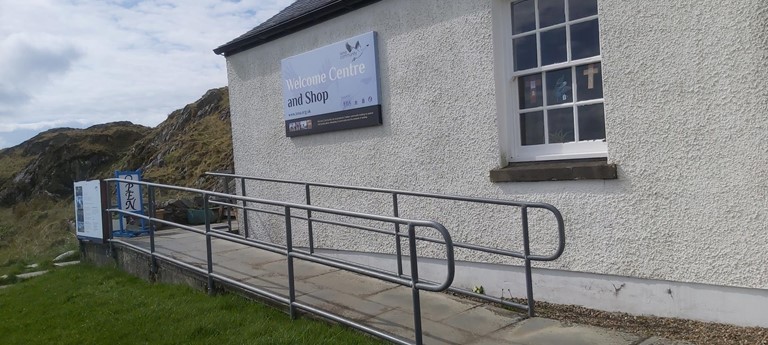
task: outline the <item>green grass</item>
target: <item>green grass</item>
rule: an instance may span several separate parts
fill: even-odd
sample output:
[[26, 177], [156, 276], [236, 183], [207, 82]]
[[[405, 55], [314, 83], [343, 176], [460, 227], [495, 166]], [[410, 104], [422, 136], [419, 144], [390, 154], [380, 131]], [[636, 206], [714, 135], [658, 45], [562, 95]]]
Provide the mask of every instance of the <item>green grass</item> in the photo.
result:
[[232, 295], [208, 296], [202, 292], [187, 287], [161, 284], [150, 284], [113, 268], [101, 268], [85, 265], [57, 269], [50, 273], [0, 290], [0, 344], [241, 344], [382, 344], [378, 340], [340, 326], [302, 318], [293, 321], [285, 314], [275, 309]]
[[59, 254], [77, 248], [77, 240], [74, 232], [69, 222], [74, 216], [72, 200], [54, 201], [39, 197], [26, 202], [17, 204], [11, 208], [0, 208], [0, 275], [21, 273], [26, 265], [34, 263], [43, 264], [50, 261]]
[[30, 163], [34, 158], [34, 156], [24, 156], [17, 150], [12, 151], [8, 150], [5, 154], [0, 154], [0, 186], [5, 181], [12, 179], [15, 175]]

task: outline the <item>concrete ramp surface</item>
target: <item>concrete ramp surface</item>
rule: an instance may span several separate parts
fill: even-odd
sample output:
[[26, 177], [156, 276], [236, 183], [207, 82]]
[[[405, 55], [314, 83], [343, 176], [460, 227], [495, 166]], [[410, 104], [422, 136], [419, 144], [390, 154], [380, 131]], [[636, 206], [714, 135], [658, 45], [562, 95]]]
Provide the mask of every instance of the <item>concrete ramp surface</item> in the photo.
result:
[[[424, 344], [464, 344], [583, 345], [592, 344], [619, 345], [684, 344], [657, 338], [644, 339], [631, 334], [592, 327], [566, 323], [544, 318], [529, 318], [525, 315], [486, 303], [458, 297], [444, 293], [421, 291], [420, 296]], [[297, 301], [392, 335], [406, 342], [414, 342], [414, 317], [411, 288], [315, 263], [294, 259], [295, 297]], [[225, 240], [213, 238], [211, 243], [213, 272], [243, 284], [287, 298], [289, 294], [288, 263], [285, 256]], [[204, 235], [176, 229], [155, 232], [155, 252], [199, 268], [205, 268], [207, 264], [206, 240]], [[132, 250], [120, 242], [149, 250], [150, 237], [138, 237], [113, 242], [117, 250]]]

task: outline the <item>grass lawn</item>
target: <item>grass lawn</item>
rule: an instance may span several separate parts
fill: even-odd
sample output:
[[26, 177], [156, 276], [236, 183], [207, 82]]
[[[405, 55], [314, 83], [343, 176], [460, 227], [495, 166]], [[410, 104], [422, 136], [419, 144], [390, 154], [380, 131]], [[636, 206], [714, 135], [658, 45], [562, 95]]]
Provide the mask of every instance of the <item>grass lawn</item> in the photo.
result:
[[184, 286], [150, 284], [116, 269], [78, 265], [57, 269], [45, 275], [0, 290], [0, 344], [265, 344], [382, 344], [378, 340], [344, 327], [307, 319], [292, 320], [282, 312], [234, 295], [208, 296], [202, 292]]

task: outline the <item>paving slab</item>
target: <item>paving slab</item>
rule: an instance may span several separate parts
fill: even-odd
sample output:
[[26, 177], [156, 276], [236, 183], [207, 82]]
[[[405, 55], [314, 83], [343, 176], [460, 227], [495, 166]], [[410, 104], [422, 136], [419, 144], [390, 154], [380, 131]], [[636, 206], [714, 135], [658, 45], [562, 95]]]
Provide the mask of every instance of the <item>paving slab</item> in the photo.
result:
[[244, 281], [259, 274], [258, 272], [249, 264], [237, 261], [226, 261], [222, 263], [214, 259], [213, 272], [224, 275], [238, 281]]
[[286, 259], [284, 255], [274, 253], [249, 247], [244, 247], [239, 249], [215, 254], [216, 260], [229, 261], [239, 261], [246, 262], [256, 267], [260, 266], [264, 264], [279, 261], [285, 261]]
[[[374, 327], [397, 335], [409, 339], [414, 339], [414, 319], [413, 314], [399, 309], [395, 309], [369, 319], [366, 323]], [[425, 344], [465, 344], [473, 340], [475, 336], [468, 332], [437, 322], [427, 319], [422, 319], [423, 340]]]
[[[338, 270], [338, 269], [331, 267], [305, 261], [299, 260], [294, 260], [294, 275], [295, 279], [305, 279], [317, 276]], [[265, 264], [261, 268], [275, 273], [287, 276], [288, 267], [286, 262], [277, 261]]]
[[[180, 238], [200, 236], [199, 235], [190, 231], [179, 229], [168, 229], [166, 230], [159, 230], [155, 231], [155, 236], [158, 238], [162, 237], [165, 238]], [[148, 236], [145, 236], [141, 238], [148, 238]]]
[[[646, 339], [626, 333], [538, 318], [526, 319], [524, 315], [508, 310], [442, 293], [420, 291], [424, 344], [588, 345], [681, 345], [688, 344], [655, 337]], [[414, 339], [412, 292], [410, 288], [311, 262], [294, 259], [294, 272], [297, 301], [410, 340]], [[287, 259], [284, 255], [218, 239], [212, 243], [214, 272], [254, 287], [288, 297]], [[156, 244], [159, 252], [205, 269], [207, 256], [204, 235], [185, 231], [164, 230], [162, 235], [158, 234]], [[145, 248], [149, 247], [148, 236], [123, 240]]]
[[241, 244], [225, 240], [219, 239], [213, 239], [211, 242], [212, 251], [216, 254], [222, 254], [227, 252], [239, 250], [244, 249], [248, 249], [257, 250], [256, 248], [252, 248], [248, 246]]
[[520, 314], [486, 305], [478, 305], [478, 306], [447, 318], [441, 321], [447, 325], [458, 328], [477, 335], [486, 335], [507, 326], [520, 322], [524, 319]]
[[580, 325], [566, 324], [556, 320], [541, 318], [530, 318], [492, 333], [487, 337], [517, 343], [523, 345], [635, 345], [643, 338], [627, 333]]
[[307, 281], [319, 286], [332, 289], [344, 293], [360, 297], [364, 297], [379, 293], [399, 286], [399, 285], [371, 278], [362, 275], [340, 270], [309, 278]]
[[[287, 275], [280, 275], [273, 272], [265, 271], [265, 273], [257, 277], [263, 281], [268, 282], [272, 284], [280, 289], [285, 291], [285, 296], [289, 295], [288, 294], [288, 280]], [[296, 296], [301, 295], [315, 291], [320, 290], [321, 288], [304, 280], [298, 279], [294, 279], [294, 285]]]
[[[371, 317], [379, 315], [393, 309], [392, 307], [380, 304], [363, 299], [353, 295], [341, 293], [335, 290], [327, 289], [318, 289], [300, 297], [298, 299], [312, 305], [323, 306], [339, 306], [346, 309], [355, 311], [358, 314], [356, 318], [358, 321], [367, 319]], [[340, 308], [332, 308], [337, 310]]]
[[[443, 293], [435, 293], [424, 291], [420, 291], [420, 301], [422, 308], [422, 316], [433, 321], [439, 321], [475, 307], [482, 304], [481, 303], [457, 298]], [[403, 310], [412, 312], [413, 306], [413, 300], [411, 288], [399, 287], [401, 288], [386, 290], [377, 294], [367, 297], [367, 299], [381, 304], [393, 306]]]

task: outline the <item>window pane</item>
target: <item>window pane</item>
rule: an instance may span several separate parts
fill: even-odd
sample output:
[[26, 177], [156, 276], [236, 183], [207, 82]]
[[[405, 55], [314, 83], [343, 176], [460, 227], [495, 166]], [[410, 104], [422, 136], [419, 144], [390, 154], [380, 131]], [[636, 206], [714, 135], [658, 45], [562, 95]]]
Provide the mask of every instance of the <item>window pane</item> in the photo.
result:
[[573, 108], [569, 107], [570, 108], [548, 110], [549, 143], [558, 143], [571, 142], [575, 140], [574, 132]]
[[520, 105], [520, 109], [524, 109], [529, 108], [542, 106], [543, 103], [542, 76], [539, 72], [537, 74], [525, 76], [519, 78], [518, 86]]
[[572, 95], [571, 68], [562, 69], [551, 71], [546, 73], [547, 95], [547, 105], [553, 105], [571, 102], [572, 100]]
[[578, 118], [579, 126], [579, 135], [580, 141], [589, 140], [598, 140], [605, 139], [605, 130], [604, 107], [602, 103], [590, 105], [580, 106], [578, 108], [579, 120]]
[[595, 56], [600, 54], [599, 35], [599, 27], [597, 19], [581, 23], [575, 24], [571, 26], [571, 38], [572, 60]]
[[601, 63], [596, 63], [579, 66], [576, 67], [577, 89], [577, 99], [580, 101], [601, 98], [603, 97], [602, 76]]
[[597, 0], [570, 0], [569, 3], [569, 20], [573, 20], [597, 14]]
[[534, 0], [526, 0], [522, 1], [516, 2], [511, 5], [513, 34], [517, 34], [534, 30], [535, 28], [535, 17]]
[[565, 27], [557, 29], [541, 32], [541, 54], [542, 66], [567, 61], [566, 31]]
[[521, 145], [531, 145], [544, 144], [544, 129], [543, 112], [541, 111], [534, 112], [521, 114], [520, 113]]
[[538, 66], [537, 60], [536, 43], [536, 38], [535, 34], [530, 35], [514, 39], [514, 71], [523, 70], [536, 67]]
[[545, 27], [565, 22], [564, 1], [562, 0], [539, 0], [539, 22], [540, 28], [545, 28]]

